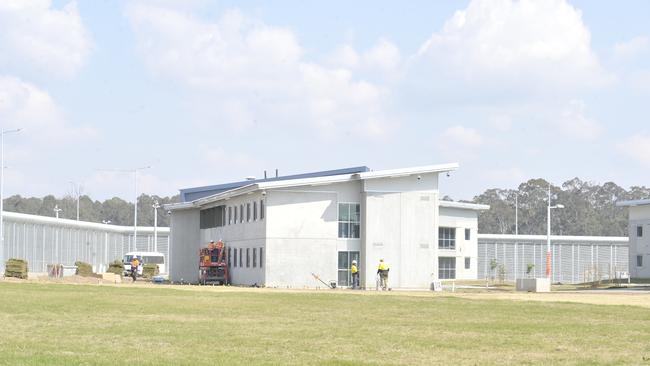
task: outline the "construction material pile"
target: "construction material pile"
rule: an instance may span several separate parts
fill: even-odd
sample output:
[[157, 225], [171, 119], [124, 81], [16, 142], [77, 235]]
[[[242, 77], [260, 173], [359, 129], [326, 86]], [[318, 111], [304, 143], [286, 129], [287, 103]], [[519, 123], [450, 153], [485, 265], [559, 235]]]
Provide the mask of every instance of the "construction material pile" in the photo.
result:
[[109, 265], [107, 272], [109, 273], [113, 273], [117, 275], [122, 275], [124, 270], [124, 266], [123, 262], [119, 260], [112, 261]]
[[92, 267], [90, 264], [83, 262], [79, 261], [75, 261], [75, 265], [77, 268], [77, 272], [76, 274], [83, 277], [94, 277], [95, 275], [93, 272]]
[[143, 268], [142, 275], [145, 278], [151, 278], [159, 274], [159, 270], [157, 265], [149, 263], [150, 264], [144, 264]]
[[13, 277], [23, 279], [27, 279], [28, 275], [28, 264], [26, 260], [14, 258], [7, 260], [5, 268], [5, 277]]

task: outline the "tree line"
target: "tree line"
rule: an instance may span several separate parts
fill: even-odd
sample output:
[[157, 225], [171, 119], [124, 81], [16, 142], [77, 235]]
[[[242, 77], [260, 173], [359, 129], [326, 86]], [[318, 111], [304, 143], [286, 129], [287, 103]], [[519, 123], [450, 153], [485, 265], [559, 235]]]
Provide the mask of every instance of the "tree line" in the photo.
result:
[[[552, 213], [552, 235], [619, 236], [627, 236], [627, 208], [615, 206], [617, 201], [650, 198], [650, 188], [643, 186], [634, 186], [627, 190], [612, 182], [608, 182], [601, 185], [574, 178], [565, 182], [560, 186], [551, 185], [551, 197], [552, 205], [563, 204], [564, 209], [554, 209]], [[474, 198], [472, 202], [490, 205], [490, 209], [479, 214], [479, 232], [497, 234], [515, 234], [515, 202], [518, 202], [518, 232], [525, 235], [546, 234], [548, 190], [549, 182], [542, 179], [532, 179], [519, 185], [517, 189], [489, 189]]]
[[[34, 197], [27, 198], [19, 195], [9, 196], [4, 201], [4, 210], [14, 212], [37, 215], [55, 217], [55, 207], [59, 207], [59, 218], [77, 220], [77, 196], [67, 195], [62, 198], [57, 198], [51, 194], [42, 198]], [[79, 220], [100, 223], [107, 220], [114, 225], [133, 226], [134, 204], [117, 197], [102, 201], [92, 200], [88, 195], [81, 195], [79, 199]], [[143, 194], [138, 197], [138, 226], [154, 226], [154, 213], [153, 204], [157, 201], [160, 205], [179, 202], [179, 196], [163, 197], [152, 195]], [[162, 207], [158, 211], [158, 226], [169, 226], [170, 217]]]

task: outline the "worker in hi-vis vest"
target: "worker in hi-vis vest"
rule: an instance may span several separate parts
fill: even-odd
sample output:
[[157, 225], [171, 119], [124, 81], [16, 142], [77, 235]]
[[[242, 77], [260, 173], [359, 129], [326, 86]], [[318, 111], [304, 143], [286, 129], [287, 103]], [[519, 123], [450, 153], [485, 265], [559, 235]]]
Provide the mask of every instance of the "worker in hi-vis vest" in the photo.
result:
[[388, 289], [388, 279], [389, 267], [387, 263], [382, 259], [381, 258], [378, 267], [377, 274], [379, 275], [380, 283], [380, 288], [385, 291]]
[[352, 263], [351, 267], [352, 281], [352, 289], [358, 289], [359, 287], [359, 273], [356, 260], [353, 260]]

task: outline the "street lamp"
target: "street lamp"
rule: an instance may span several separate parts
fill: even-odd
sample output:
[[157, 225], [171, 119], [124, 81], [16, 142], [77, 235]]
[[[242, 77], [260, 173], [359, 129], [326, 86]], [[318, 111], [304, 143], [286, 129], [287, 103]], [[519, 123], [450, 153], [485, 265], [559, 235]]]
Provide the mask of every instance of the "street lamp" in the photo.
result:
[[4, 229], [3, 216], [4, 184], [4, 138], [5, 134], [16, 133], [22, 130], [20, 127], [19, 129], [7, 130], [1, 130], [0, 133], [0, 265], [3, 265], [4, 261], [3, 255], [4, 251]]
[[54, 213], [55, 211], [55, 216], [58, 220], [59, 216], [59, 213], [64, 210], [61, 210], [63, 209], [58, 208], [58, 205], [54, 205], [56, 206], [53, 209]]
[[548, 192], [547, 219], [547, 243], [546, 266], [546, 274], [547, 278], [551, 279], [551, 209], [563, 209], [565, 205], [559, 204], [552, 206], [551, 203], [551, 187], [549, 183]]
[[158, 238], [157, 231], [157, 210], [161, 207], [158, 201], [156, 200], [152, 206], [154, 209], [154, 252], [158, 252], [157, 247], [157, 236]]
[[133, 247], [133, 251], [137, 250], [137, 209], [138, 193], [137, 186], [138, 188], [137, 182], [138, 172], [142, 170], [151, 169], [151, 165], [133, 169], [103, 169], [99, 171], [113, 172], [132, 173], [134, 174], [134, 193], [135, 197], [134, 204], [134, 228]]
[[76, 197], [76, 220], [79, 221], [80, 219], [80, 195], [83, 189], [83, 188], [80, 183], [79, 183], [71, 181], [69, 183], [72, 185], [73, 193]]

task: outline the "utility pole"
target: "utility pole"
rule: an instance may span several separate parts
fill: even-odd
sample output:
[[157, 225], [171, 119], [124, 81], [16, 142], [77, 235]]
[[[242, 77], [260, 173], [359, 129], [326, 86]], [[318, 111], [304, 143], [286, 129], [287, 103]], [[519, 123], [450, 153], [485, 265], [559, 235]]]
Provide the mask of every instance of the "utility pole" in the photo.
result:
[[5, 134], [14, 133], [21, 131], [20, 127], [19, 129], [7, 130], [1, 130], [0, 133], [0, 198], [0, 266], [4, 267], [4, 260], [3, 256], [4, 250], [4, 228], [3, 216], [4, 186], [4, 171], [5, 167], [4, 160], [4, 138]]
[[162, 206], [160, 206], [158, 201], [156, 200], [152, 206], [154, 209], [154, 252], [158, 252], [157, 241], [158, 237], [157, 232], [157, 210]]
[[547, 278], [551, 279], [551, 264], [552, 266], [551, 260], [552, 256], [551, 251], [551, 210], [556, 208], [563, 209], [565, 205], [559, 204], [553, 207], [551, 204], [551, 185], [549, 182], [548, 191], [547, 218], [547, 242], [546, 265], [546, 274]]
[[80, 219], [80, 196], [83, 189], [80, 183], [79, 183], [71, 181], [69, 182], [72, 186], [73, 194], [75, 195], [76, 199], [76, 220], [79, 221]]

